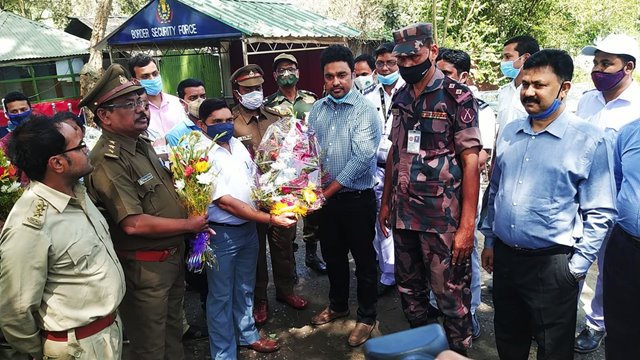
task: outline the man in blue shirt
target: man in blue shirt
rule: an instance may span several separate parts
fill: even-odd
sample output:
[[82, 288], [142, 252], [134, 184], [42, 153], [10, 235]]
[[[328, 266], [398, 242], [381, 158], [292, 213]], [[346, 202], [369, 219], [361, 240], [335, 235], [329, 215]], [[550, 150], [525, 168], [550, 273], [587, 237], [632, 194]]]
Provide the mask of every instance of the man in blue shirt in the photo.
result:
[[[528, 359], [532, 334], [538, 344], [538, 359], [573, 359], [573, 347], [575, 330], [578, 286], [596, 256], [601, 243], [611, 225], [616, 213], [611, 163], [604, 140], [604, 132], [596, 126], [579, 119], [567, 110], [564, 101], [570, 88], [573, 71], [572, 58], [562, 50], [546, 49], [532, 55], [523, 66], [521, 102], [529, 115], [509, 124], [501, 131], [490, 186], [487, 217], [480, 228], [485, 237], [485, 248], [482, 254], [483, 267], [489, 272], [494, 271], [493, 298], [495, 311], [494, 320], [497, 349], [501, 359]], [[583, 239], [576, 244], [573, 233], [578, 212], [582, 215]]]
[[607, 334], [605, 351], [607, 360], [628, 359], [638, 352], [636, 342], [640, 335], [640, 314], [636, 311], [640, 294], [640, 195], [638, 191], [640, 184], [640, 120], [636, 120], [622, 128], [618, 136], [614, 152], [614, 171], [617, 190], [617, 205], [618, 215], [616, 223], [608, 240], [605, 254], [603, 270], [603, 290], [604, 316]]
[[[186, 115], [184, 119], [176, 124], [165, 136], [168, 146], [174, 146], [178, 145], [180, 138], [184, 135], [188, 134], [192, 131], [198, 131], [200, 130], [196, 123], [198, 120], [198, 112], [199, 106], [206, 98], [206, 93], [203, 82], [197, 79], [189, 78], [181, 81], [178, 85], [177, 91], [180, 102], [183, 106]], [[192, 103], [196, 104], [190, 109]]]
[[344, 46], [332, 45], [323, 51], [320, 61], [323, 72], [325, 90], [328, 95], [314, 104], [308, 118], [310, 127], [315, 130], [322, 149], [322, 165], [328, 176], [322, 190], [327, 201], [319, 211], [319, 232], [322, 254], [326, 263], [330, 286], [330, 305], [312, 318], [312, 324], [321, 325], [349, 315], [348, 299], [349, 295], [349, 264], [348, 253], [351, 252], [356, 264], [357, 292], [358, 304], [356, 328], [350, 334], [348, 341], [351, 346], [359, 346], [368, 339], [376, 323], [377, 279], [377, 265], [373, 242], [375, 234], [376, 200], [374, 192], [376, 165], [376, 154], [381, 135], [381, 126], [377, 111], [367, 99], [353, 88], [354, 60], [352, 52]]

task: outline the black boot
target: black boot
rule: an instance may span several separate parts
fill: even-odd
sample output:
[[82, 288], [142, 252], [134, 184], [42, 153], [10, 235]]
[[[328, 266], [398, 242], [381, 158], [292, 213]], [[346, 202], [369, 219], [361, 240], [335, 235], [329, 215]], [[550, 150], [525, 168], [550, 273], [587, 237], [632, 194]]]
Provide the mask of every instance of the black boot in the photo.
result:
[[320, 274], [327, 274], [326, 264], [318, 257], [317, 252], [317, 242], [306, 242], [305, 245], [306, 254], [305, 255], [305, 262], [306, 266]]

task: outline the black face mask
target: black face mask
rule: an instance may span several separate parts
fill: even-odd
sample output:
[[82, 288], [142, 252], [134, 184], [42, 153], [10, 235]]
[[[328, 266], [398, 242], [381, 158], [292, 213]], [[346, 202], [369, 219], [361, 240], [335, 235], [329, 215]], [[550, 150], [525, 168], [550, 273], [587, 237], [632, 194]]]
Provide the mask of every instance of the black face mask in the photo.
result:
[[400, 74], [407, 84], [415, 84], [422, 80], [432, 65], [431, 61], [427, 57], [427, 60], [420, 64], [413, 66], [409, 67], [405, 67], [399, 66], [399, 70]]

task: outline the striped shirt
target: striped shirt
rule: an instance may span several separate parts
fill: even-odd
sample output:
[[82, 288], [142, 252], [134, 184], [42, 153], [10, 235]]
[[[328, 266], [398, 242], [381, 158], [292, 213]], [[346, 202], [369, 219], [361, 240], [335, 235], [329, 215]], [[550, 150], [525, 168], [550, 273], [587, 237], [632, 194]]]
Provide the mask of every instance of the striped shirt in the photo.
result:
[[337, 104], [328, 97], [318, 100], [311, 109], [308, 120], [309, 124], [315, 131], [322, 149], [321, 162], [323, 168], [329, 175], [324, 187], [335, 180], [344, 187], [343, 191], [365, 190], [371, 188], [375, 185], [376, 155], [381, 136], [381, 126], [377, 110], [372, 105], [364, 96], [357, 91], [353, 90], [346, 94], [343, 103]]

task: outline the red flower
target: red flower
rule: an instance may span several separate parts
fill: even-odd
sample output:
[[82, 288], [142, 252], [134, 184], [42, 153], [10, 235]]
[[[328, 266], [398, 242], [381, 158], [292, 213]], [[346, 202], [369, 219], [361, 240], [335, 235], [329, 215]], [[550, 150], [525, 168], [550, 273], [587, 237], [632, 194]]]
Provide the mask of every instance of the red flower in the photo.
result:
[[284, 194], [289, 194], [291, 193], [291, 189], [288, 187], [282, 187], [281, 190]]
[[[17, 168], [14, 166], [10, 165], [9, 168], [9, 176], [13, 177], [14, 176], [15, 176], [17, 172]], [[4, 173], [4, 170], [3, 171]]]
[[190, 165], [188, 165], [185, 169], [185, 177], [187, 178], [191, 176], [191, 175], [194, 171], [193, 167]]

